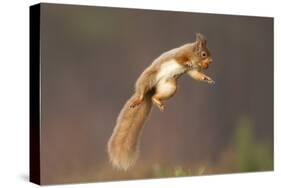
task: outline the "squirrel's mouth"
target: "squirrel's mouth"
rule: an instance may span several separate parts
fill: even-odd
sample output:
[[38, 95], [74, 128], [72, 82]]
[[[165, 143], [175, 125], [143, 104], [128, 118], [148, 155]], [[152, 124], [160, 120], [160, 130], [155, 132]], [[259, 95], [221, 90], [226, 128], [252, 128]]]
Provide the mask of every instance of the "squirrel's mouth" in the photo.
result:
[[208, 69], [209, 65], [208, 63], [203, 63], [201, 67], [204, 69]]
[[212, 61], [211, 59], [207, 59], [205, 60], [200, 63], [200, 67], [203, 69], [208, 69], [210, 63], [211, 65]]

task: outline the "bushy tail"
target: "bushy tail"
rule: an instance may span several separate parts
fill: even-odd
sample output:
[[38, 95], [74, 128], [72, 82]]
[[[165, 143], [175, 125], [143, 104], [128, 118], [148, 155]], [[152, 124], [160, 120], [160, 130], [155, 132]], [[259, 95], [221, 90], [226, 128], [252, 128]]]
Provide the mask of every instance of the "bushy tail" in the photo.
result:
[[109, 158], [113, 166], [119, 169], [126, 170], [134, 165], [137, 159], [139, 151], [139, 138], [146, 119], [150, 112], [152, 104], [151, 100], [151, 96], [146, 95], [143, 102], [134, 108], [130, 108], [131, 103], [136, 96], [137, 95], [133, 95], [126, 103], [118, 116], [116, 125], [110, 138], [107, 145], [108, 149]]

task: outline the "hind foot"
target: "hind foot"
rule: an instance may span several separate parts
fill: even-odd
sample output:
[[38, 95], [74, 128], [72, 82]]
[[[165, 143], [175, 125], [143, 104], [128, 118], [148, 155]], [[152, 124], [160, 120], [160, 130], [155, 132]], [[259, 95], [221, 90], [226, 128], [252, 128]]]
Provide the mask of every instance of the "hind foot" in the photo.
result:
[[163, 112], [165, 110], [165, 106], [158, 98], [154, 97], [152, 99], [154, 104], [158, 107], [161, 112]]

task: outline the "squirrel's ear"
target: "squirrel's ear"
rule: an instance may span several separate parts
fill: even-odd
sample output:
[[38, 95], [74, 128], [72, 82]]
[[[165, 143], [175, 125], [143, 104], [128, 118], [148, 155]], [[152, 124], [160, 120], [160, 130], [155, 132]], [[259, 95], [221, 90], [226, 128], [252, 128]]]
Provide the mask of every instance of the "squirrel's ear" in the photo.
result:
[[205, 37], [205, 36], [200, 33], [196, 33], [196, 40], [197, 46], [198, 48], [202, 48], [202, 47], [206, 46], [207, 41]]

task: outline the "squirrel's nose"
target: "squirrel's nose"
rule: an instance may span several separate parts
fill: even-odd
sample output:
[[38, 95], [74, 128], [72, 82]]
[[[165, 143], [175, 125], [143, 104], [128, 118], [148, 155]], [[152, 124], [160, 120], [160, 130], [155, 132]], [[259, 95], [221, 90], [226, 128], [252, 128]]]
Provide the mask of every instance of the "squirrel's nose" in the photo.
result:
[[213, 63], [213, 60], [211, 59], [209, 59], [209, 64]]

